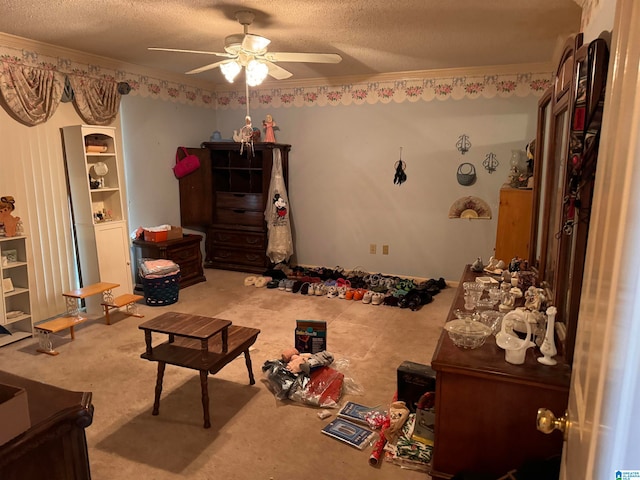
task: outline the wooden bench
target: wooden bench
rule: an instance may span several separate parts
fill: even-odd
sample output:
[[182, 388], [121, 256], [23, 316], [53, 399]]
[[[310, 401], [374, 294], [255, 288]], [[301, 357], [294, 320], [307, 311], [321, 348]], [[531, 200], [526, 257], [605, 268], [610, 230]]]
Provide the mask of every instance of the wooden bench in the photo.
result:
[[121, 285], [115, 283], [99, 282], [81, 288], [62, 293], [66, 303], [67, 316], [55, 318], [44, 322], [34, 326], [37, 335], [40, 348], [36, 351], [52, 355], [58, 355], [59, 352], [53, 349], [50, 334], [59, 332], [68, 328], [70, 331], [71, 340], [75, 339], [74, 327], [77, 325], [86, 321], [87, 317], [80, 315], [79, 300], [98, 294], [102, 294], [104, 302], [112, 303], [114, 299], [111, 291]]
[[144, 316], [138, 312], [136, 302], [143, 299], [145, 297], [140, 295], [127, 293], [119, 296], [110, 301], [105, 301], [100, 304], [104, 307], [104, 309], [106, 324], [110, 326], [110, 318], [109, 314], [111, 309], [117, 309], [122, 307], [126, 307], [125, 314], [140, 318]]
[[58, 332], [68, 328], [70, 331], [71, 340], [75, 339], [74, 327], [86, 321], [87, 317], [71, 316], [67, 316], [63, 317], [60, 317], [38, 324], [34, 326], [38, 335], [40, 347], [36, 351], [52, 355], [56, 355], [60, 352], [58, 352], [52, 348], [52, 343], [49, 337], [49, 334]]
[[79, 316], [79, 308], [78, 301], [93, 295], [102, 294], [104, 302], [109, 302], [113, 301], [113, 295], [112, 290], [120, 286], [118, 283], [99, 282], [84, 287], [67, 292], [62, 294], [65, 298], [67, 309], [67, 313], [72, 316]]

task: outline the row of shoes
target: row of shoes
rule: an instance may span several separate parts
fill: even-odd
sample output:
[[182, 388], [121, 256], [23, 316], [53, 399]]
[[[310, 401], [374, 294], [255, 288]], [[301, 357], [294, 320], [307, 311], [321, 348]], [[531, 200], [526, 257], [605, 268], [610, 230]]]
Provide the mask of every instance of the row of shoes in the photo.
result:
[[267, 276], [250, 276], [245, 278], [244, 285], [251, 286], [273, 288], [283, 291], [313, 296], [325, 296], [329, 298], [338, 298], [342, 299], [360, 301], [366, 304], [396, 306], [403, 308], [409, 308], [414, 311], [431, 302], [433, 298], [441, 289], [446, 288], [446, 282], [442, 277], [438, 280], [432, 279], [420, 283], [416, 286], [412, 280], [402, 279], [395, 277], [381, 277], [394, 279], [393, 286], [389, 287], [383, 282], [370, 289], [352, 286], [351, 280], [343, 278], [323, 280], [316, 277], [303, 277], [299, 279], [283, 278], [277, 279]]

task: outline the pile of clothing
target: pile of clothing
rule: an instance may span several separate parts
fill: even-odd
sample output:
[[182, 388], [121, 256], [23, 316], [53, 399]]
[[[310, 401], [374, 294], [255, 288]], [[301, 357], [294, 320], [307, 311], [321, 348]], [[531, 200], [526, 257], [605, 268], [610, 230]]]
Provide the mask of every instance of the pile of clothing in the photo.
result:
[[161, 278], [167, 276], [174, 275], [180, 272], [180, 266], [171, 260], [163, 259], [141, 259], [139, 266], [139, 273], [142, 278], [150, 279], [155, 278]]

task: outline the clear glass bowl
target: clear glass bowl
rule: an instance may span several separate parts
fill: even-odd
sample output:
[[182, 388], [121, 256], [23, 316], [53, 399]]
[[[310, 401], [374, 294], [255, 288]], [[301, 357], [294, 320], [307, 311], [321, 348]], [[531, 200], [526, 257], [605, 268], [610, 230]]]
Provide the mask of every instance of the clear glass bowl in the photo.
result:
[[502, 318], [506, 315], [502, 312], [491, 310], [487, 310], [480, 313], [479, 321], [480, 321], [492, 329], [492, 334], [496, 335], [499, 330], [500, 332]]
[[460, 348], [469, 349], [474, 349], [482, 346], [485, 342], [487, 337], [492, 334], [492, 329], [482, 322], [465, 319], [457, 319], [446, 323], [444, 327], [454, 344]]

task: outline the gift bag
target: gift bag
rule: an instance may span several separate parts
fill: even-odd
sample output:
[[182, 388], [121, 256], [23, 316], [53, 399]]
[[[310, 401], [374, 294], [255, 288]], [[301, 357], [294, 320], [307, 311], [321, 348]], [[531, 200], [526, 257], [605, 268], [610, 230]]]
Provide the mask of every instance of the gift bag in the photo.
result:
[[279, 148], [274, 148], [273, 153], [274, 158], [269, 190], [269, 199], [264, 214], [268, 229], [268, 243], [266, 253], [273, 263], [278, 263], [288, 260], [293, 253], [293, 247], [290, 224], [290, 207], [283, 175], [281, 153]]
[[[173, 168], [174, 174], [178, 179], [183, 177], [191, 173], [196, 170], [200, 167], [200, 162], [199, 158], [195, 155], [189, 154], [185, 147], [179, 147], [176, 153], [176, 163]], [[179, 157], [180, 150], [184, 151], [184, 156], [181, 160]]]

